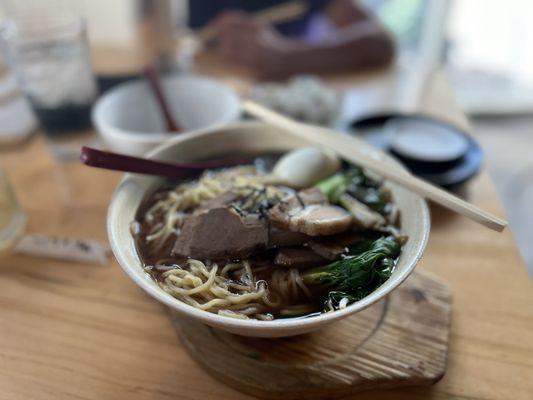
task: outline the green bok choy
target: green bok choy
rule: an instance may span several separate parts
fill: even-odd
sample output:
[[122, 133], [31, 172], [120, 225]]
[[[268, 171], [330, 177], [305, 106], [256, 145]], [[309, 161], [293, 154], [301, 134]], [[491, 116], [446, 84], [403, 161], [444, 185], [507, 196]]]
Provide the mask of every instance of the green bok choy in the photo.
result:
[[302, 272], [301, 277], [306, 285], [322, 285], [334, 290], [329, 293], [329, 300], [336, 305], [342, 298], [347, 298], [349, 302], [358, 301], [373, 291], [390, 277], [395, 265], [395, 261], [401, 251], [401, 245], [394, 235], [380, 238], [370, 243], [369, 248], [362, 250], [368, 245], [368, 241], [352, 251], [363, 251], [327, 265], [310, 269]]

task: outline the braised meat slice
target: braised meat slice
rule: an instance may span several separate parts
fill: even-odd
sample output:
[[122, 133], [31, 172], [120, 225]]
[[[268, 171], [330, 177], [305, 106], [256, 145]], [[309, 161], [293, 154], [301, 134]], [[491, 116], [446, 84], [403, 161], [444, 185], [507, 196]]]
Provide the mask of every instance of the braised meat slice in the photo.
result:
[[309, 248], [326, 259], [331, 260], [337, 260], [344, 254], [347, 252], [349, 246], [353, 245], [363, 239], [362, 236], [356, 231], [349, 231], [337, 235], [315, 238], [308, 242]]
[[239, 258], [245, 258], [251, 255], [254, 251], [265, 249], [268, 242], [268, 225], [266, 220], [255, 214], [250, 214], [243, 216], [239, 215], [233, 208], [219, 207], [202, 211], [187, 218], [173, 248], [173, 255], [190, 257], [200, 259], [208, 259], [213, 260]]
[[197, 210], [204, 210], [216, 208], [224, 207], [229, 205], [237, 200], [239, 196], [235, 192], [227, 191], [220, 194], [212, 199], [207, 201], [200, 206]]
[[274, 263], [279, 266], [283, 266], [289, 268], [305, 268], [325, 264], [327, 260], [306, 247], [297, 247], [293, 248], [280, 248], [277, 253], [274, 259]]
[[292, 231], [287, 229], [282, 229], [270, 223], [269, 230], [269, 240], [268, 247], [288, 247], [293, 246], [302, 245], [308, 242], [312, 237], [299, 232]]
[[327, 204], [327, 200], [320, 190], [312, 188], [294, 194], [283, 200], [270, 210], [268, 216], [272, 224], [277, 226], [282, 229], [287, 229], [313, 236], [326, 235], [330, 235], [342, 232], [348, 229], [352, 224], [353, 220], [351, 215], [342, 208], [334, 205]]

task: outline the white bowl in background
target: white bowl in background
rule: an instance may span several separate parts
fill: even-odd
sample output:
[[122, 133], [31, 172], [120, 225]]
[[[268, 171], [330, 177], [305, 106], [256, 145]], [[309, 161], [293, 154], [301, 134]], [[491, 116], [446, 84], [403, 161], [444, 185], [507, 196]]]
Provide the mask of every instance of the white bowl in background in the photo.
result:
[[[144, 270], [136, 250], [130, 227], [139, 206], [144, 197], [164, 181], [160, 178], [127, 173], [115, 191], [108, 210], [107, 225], [109, 240], [114, 254], [119, 263], [128, 276], [150, 295], [185, 317], [193, 318], [210, 326], [245, 336], [268, 337], [281, 337], [307, 333], [360, 311], [383, 298], [405, 280], [415, 267], [422, 255], [426, 245], [430, 228], [430, 218], [426, 203], [421, 197], [398, 185], [387, 183], [400, 210], [402, 230], [410, 237], [403, 248], [396, 267], [391, 277], [380, 287], [362, 300], [350, 305], [345, 309], [303, 319], [280, 319], [269, 321], [233, 319], [197, 309], [180, 301], [162, 290]], [[242, 122], [215, 129], [209, 129], [171, 139], [149, 153], [148, 157], [153, 159], [185, 162], [215, 158], [230, 154], [250, 154], [284, 152], [299, 147], [310, 145], [268, 125], [254, 122]], [[360, 149], [393, 165], [398, 163], [389, 156], [361, 141], [358, 145]]]
[[[92, 114], [93, 123], [100, 134], [107, 144], [113, 151], [133, 155], [142, 155], [163, 142], [176, 136], [176, 134], [165, 132], [164, 123], [161, 113], [147, 83], [143, 80], [136, 80], [118, 86], [102, 96], [95, 104]], [[241, 114], [241, 105], [238, 97], [233, 90], [219, 81], [198, 76], [170, 76], [162, 79], [162, 85], [172, 113], [183, 128], [182, 134], [202, 129], [213, 128], [237, 120]]]

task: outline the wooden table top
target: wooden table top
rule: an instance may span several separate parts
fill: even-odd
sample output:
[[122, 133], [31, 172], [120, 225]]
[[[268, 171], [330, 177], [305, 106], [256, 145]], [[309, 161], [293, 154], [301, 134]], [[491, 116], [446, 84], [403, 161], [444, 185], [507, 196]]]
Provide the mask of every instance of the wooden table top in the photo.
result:
[[[105, 266], [83, 265], [5, 254], [0, 261], [0, 399], [197, 399], [226, 399], [249, 398], [213, 379], [192, 361], [179, 341], [164, 307], [146, 295], [125, 275], [112, 258]], [[511, 233], [497, 234], [437, 207], [432, 207], [432, 231], [427, 251], [419, 267], [433, 272], [449, 283], [454, 295], [448, 367], [445, 377], [432, 387], [358, 393], [357, 399], [530, 399], [533, 393], [533, 283], [528, 278]], [[28, 232], [106, 240], [105, 219], [107, 205], [120, 174], [92, 169], [73, 163], [60, 165], [50, 156], [43, 138], [39, 136], [22, 146], [0, 153], [0, 163], [7, 172], [29, 219]], [[467, 199], [490, 211], [502, 215], [502, 208], [488, 174], [483, 171], [468, 187]], [[438, 96], [444, 88], [436, 83], [428, 96]]]

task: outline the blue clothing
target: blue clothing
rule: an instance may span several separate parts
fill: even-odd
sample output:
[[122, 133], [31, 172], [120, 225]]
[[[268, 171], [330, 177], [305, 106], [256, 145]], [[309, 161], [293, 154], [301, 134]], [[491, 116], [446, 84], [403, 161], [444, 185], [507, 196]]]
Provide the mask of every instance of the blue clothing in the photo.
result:
[[[189, 26], [193, 29], [197, 29], [203, 27], [223, 11], [230, 10], [238, 10], [252, 13], [274, 6], [287, 2], [287, 0], [193, 0], [189, 0]], [[329, 0], [305, 0], [308, 4], [308, 12], [300, 18], [275, 26], [281, 34], [288, 36], [301, 36], [305, 34], [308, 28], [309, 22], [313, 16], [320, 13], [328, 4]]]

